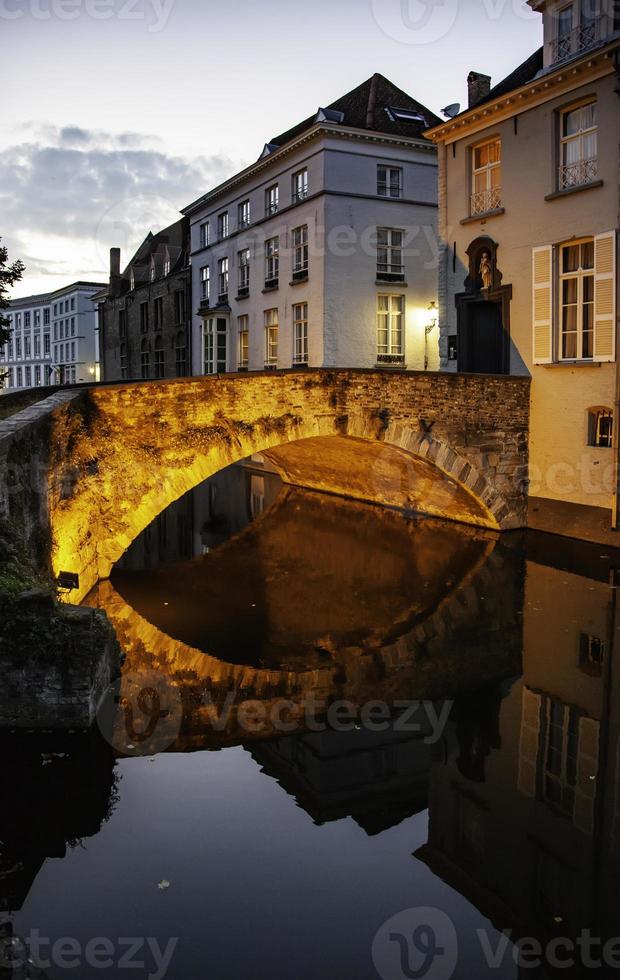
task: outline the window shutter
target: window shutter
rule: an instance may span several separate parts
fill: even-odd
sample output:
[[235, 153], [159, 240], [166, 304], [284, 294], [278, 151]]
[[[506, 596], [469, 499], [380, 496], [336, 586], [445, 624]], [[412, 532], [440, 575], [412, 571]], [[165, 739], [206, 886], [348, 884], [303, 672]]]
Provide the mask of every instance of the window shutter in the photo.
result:
[[615, 361], [616, 306], [616, 232], [612, 231], [595, 237], [594, 273], [594, 350], [593, 357], [595, 361]]
[[535, 364], [551, 363], [553, 359], [553, 337], [552, 332], [553, 314], [552, 294], [553, 250], [552, 246], [533, 248], [532, 258], [533, 312], [533, 360]]
[[542, 700], [540, 696], [524, 686], [522, 693], [522, 711], [519, 753], [518, 788], [522, 794], [531, 797], [535, 797], [536, 793], [537, 770], [540, 732], [540, 719]]

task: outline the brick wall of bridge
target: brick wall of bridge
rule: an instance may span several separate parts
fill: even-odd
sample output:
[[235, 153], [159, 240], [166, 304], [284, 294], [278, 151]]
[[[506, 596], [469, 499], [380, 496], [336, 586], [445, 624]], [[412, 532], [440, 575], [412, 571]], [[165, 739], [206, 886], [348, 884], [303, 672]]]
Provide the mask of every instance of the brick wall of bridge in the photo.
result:
[[[525, 526], [529, 390], [529, 379], [520, 378], [404, 372], [308, 370], [197, 378], [87, 388], [60, 393], [0, 425], [0, 470], [3, 474], [0, 508], [24, 527], [25, 538], [43, 560], [47, 546], [54, 571], [77, 571], [81, 588], [69, 597], [75, 602], [108, 573], [132, 540], [170, 503], [223, 467], [257, 452], [272, 451], [283, 472], [295, 472], [295, 482], [392, 505], [400, 504], [439, 516], [501, 530]], [[322, 440], [332, 451], [307, 454], [305, 476], [294, 444], [307, 439]], [[391, 484], [391, 472], [397, 473], [397, 487]]]

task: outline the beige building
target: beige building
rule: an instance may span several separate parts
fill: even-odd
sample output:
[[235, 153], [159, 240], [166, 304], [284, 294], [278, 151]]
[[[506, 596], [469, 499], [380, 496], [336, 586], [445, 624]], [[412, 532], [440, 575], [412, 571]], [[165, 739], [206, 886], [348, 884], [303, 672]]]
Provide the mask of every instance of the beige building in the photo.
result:
[[[493, 89], [489, 77], [472, 72], [469, 77], [469, 108], [428, 132], [439, 148], [440, 182], [440, 348], [442, 369], [531, 375], [530, 491], [535, 507], [537, 498], [607, 509], [615, 508], [616, 457], [613, 415], [618, 399], [616, 356], [617, 316], [616, 249], [619, 205], [620, 13], [610, 0], [529, 0], [530, 6], [543, 15], [543, 46]], [[586, 514], [579, 507], [563, 511], [579, 518]], [[608, 521], [610, 515], [600, 511], [592, 514]]]

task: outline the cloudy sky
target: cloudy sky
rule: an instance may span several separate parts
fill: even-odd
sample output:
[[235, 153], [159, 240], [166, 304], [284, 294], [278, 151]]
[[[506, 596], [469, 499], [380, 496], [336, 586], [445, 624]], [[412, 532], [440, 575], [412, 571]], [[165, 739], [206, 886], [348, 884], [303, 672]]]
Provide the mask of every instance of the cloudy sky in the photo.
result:
[[466, 103], [465, 80], [470, 68], [486, 72], [497, 82], [541, 44], [541, 19], [521, 0], [209, 0], [0, 0], [0, 28], [3, 52], [3, 105], [0, 123], [0, 234], [13, 257], [22, 256], [28, 268], [23, 281], [14, 291], [15, 296], [56, 288], [76, 278], [105, 282], [110, 245], [121, 245], [124, 260], [149, 231], [176, 220], [178, 209], [256, 158], [266, 141], [379, 71], [436, 112], [452, 101]]

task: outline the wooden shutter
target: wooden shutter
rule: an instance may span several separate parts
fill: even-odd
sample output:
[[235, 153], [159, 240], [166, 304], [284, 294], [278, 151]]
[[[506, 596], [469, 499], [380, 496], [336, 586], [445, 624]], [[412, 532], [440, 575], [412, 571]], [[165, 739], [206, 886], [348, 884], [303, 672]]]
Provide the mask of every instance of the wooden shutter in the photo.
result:
[[519, 753], [518, 788], [521, 793], [530, 797], [535, 797], [540, 732], [541, 696], [524, 687], [522, 693], [522, 711]]
[[597, 236], [594, 241], [594, 351], [593, 356], [595, 361], [615, 361], [616, 320], [616, 232], [612, 231]]
[[575, 826], [588, 835], [592, 835], [594, 828], [594, 811], [599, 773], [599, 735], [600, 727], [599, 722], [594, 719], [583, 717], [579, 719], [579, 734], [575, 797], [574, 820]]
[[534, 247], [532, 254], [533, 321], [533, 360], [535, 364], [551, 363], [553, 359], [553, 286], [552, 282], [553, 268], [553, 246]]

